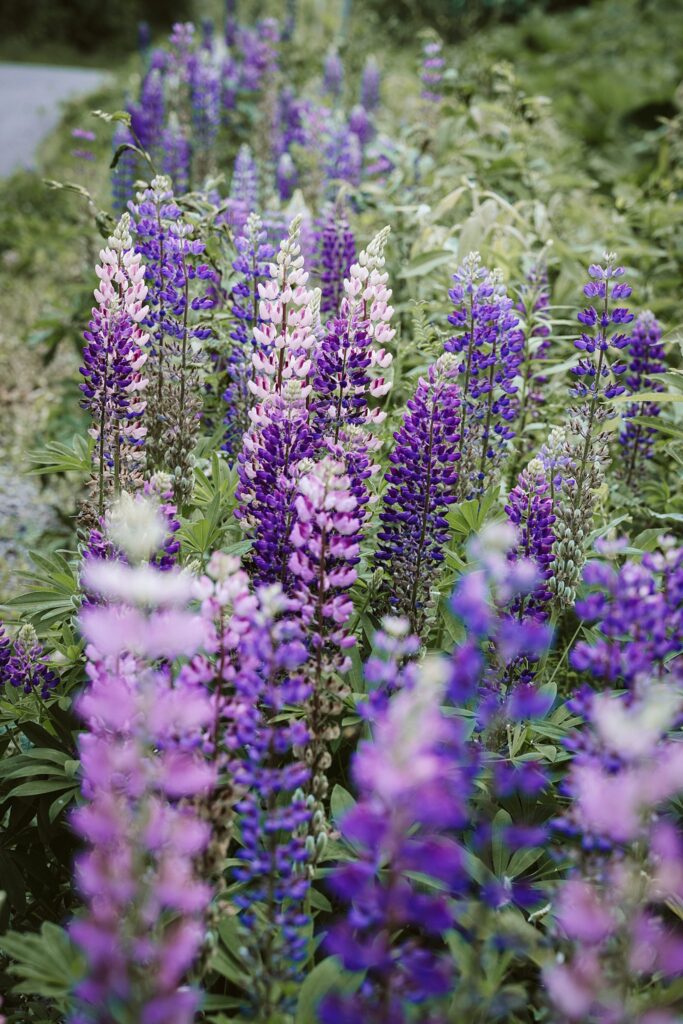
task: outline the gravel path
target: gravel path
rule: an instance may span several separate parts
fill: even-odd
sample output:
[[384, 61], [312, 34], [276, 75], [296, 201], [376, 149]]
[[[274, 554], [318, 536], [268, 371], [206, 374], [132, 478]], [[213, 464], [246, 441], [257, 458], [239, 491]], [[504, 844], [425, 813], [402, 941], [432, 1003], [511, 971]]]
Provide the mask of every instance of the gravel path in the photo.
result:
[[107, 74], [98, 70], [25, 64], [0, 63], [0, 177], [7, 176], [17, 169], [33, 167], [37, 149], [41, 142], [59, 123], [61, 105], [64, 101], [94, 91], [107, 80]]

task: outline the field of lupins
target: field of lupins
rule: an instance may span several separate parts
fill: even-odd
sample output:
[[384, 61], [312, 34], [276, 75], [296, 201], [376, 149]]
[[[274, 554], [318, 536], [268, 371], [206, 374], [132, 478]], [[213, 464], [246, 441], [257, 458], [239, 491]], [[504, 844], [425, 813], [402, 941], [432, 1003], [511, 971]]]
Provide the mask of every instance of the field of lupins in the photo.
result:
[[674, 1023], [683, 1019], [683, 518], [680, 354], [683, 114], [638, 139], [649, 160], [639, 196], [568, 146], [549, 100], [525, 93], [510, 64], [458, 68], [438, 36], [426, 32], [396, 95], [390, 59], [342, 36], [311, 46], [295, 3], [281, 17], [248, 24], [229, 1], [224, 23], [180, 24], [156, 47], [144, 36], [125, 110], [100, 110], [75, 128], [75, 166], [96, 163], [95, 140], [112, 139], [111, 199], [97, 199], [79, 182], [50, 183], [85, 200], [84, 247], [70, 254], [90, 295], [78, 331], [79, 391], [67, 420], [81, 425], [71, 441], [62, 431], [29, 456], [34, 472], [73, 500], [62, 542], [41, 547], [0, 628], [0, 1020], [9, 1024], [247, 1024]]

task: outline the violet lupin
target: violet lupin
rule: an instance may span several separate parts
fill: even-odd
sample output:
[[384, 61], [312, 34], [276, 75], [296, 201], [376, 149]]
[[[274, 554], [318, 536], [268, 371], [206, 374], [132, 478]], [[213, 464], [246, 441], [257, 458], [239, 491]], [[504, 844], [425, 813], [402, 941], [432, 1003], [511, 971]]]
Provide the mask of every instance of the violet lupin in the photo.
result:
[[515, 436], [511, 426], [515, 415], [512, 398], [517, 389], [514, 382], [520, 362], [523, 337], [499, 273], [483, 267], [479, 253], [470, 253], [453, 276], [454, 284], [448, 295], [456, 306], [447, 319], [459, 332], [445, 343], [445, 350], [460, 355], [458, 367], [462, 394], [462, 418], [458, 451], [461, 459], [458, 498], [480, 497], [495, 478], [497, 466], [508, 453], [510, 440]]
[[176, 114], [172, 112], [162, 134], [161, 147], [162, 153], [161, 164], [163, 172], [169, 179], [175, 192], [181, 195], [188, 191], [190, 185], [191, 163], [191, 147]]
[[683, 645], [683, 550], [669, 538], [659, 551], [644, 554], [641, 563], [627, 561], [619, 570], [603, 562], [590, 562], [584, 570], [584, 582], [590, 588], [586, 597], [577, 604], [577, 612], [583, 620], [594, 623], [592, 642], [578, 642], [570, 656], [571, 665], [577, 670], [587, 672], [610, 688], [625, 686], [631, 691], [652, 679], [675, 686], [683, 682], [683, 665], [679, 653]]
[[442, 55], [442, 43], [440, 39], [433, 39], [426, 42], [423, 47], [423, 61], [421, 74], [422, 90], [422, 98], [431, 104], [439, 104], [443, 98], [442, 90], [443, 76], [443, 69], [446, 61]]
[[309, 658], [305, 671], [311, 685], [306, 717], [310, 736], [305, 748], [305, 759], [310, 771], [310, 791], [314, 802], [315, 816], [312, 831], [318, 855], [325, 838], [322, 828], [327, 791], [327, 770], [332, 762], [328, 745], [340, 735], [337, 718], [343, 707], [342, 701], [348, 689], [340, 678], [349, 666], [347, 651], [356, 642], [346, 627], [354, 607], [349, 592], [357, 577], [356, 567], [360, 559], [358, 503], [350, 487], [350, 481], [343, 463], [328, 455], [299, 476], [295, 501], [295, 518], [291, 535], [293, 549], [289, 561], [289, 568], [294, 578], [294, 593], [300, 604], [300, 617], [307, 631]]
[[[515, 308], [522, 317], [523, 346], [519, 373], [522, 379], [518, 405], [519, 414], [515, 429], [519, 446], [524, 444], [524, 434], [530, 411], [534, 405], [541, 405], [544, 400], [541, 388], [546, 379], [539, 372], [538, 363], [547, 358], [550, 345], [549, 306], [549, 291], [547, 271], [542, 264], [533, 264], [519, 292], [519, 298]], [[522, 454], [523, 449], [519, 449], [518, 456]]]
[[375, 56], [371, 55], [366, 60], [362, 71], [360, 95], [360, 104], [367, 112], [374, 112], [379, 105], [380, 99], [381, 71]]
[[146, 432], [142, 419], [146, 404], [142, 396], [148, 382], [141, 372], [148, 356], [144, 351], [148, 338], [141, 326], [148, 312], [145, 302], [147, 293], [141, 256], [133, 250], [129, 215], [124, 213], [106, 248], [100, 252], [101, 263], [96, 269], [100, 282], [94, 294], [99, 306], [92, 309], [92, 318], [84, 335], [86, 342], [83, 352], [84, 366], [80, 369], [85, 381], [79, 386], [83, 394], [82, 405], [91, 412], [93, 423], [89, 433], [94, 439], [95, 487], [98, 516], [102, 516], [106, 503], [124, 487], [134, 489], [140, 482], [140, 466], [144, 456], [143, 446]]
[[386, 475], [388, 487], [383, 500], [375, 559], [384, 567], [389, 579], [390, 600], [398, 613], [408, 616], [413, 631], [420, 634], [424, 629], [431, 592], [444, 558], [444, 550], [450, 535], [446, 516], [449, 506], [456, 501], [459, 456], [457, 448], [460, 428], [461, 401], [456, 357], [446, 353], [429, 370], [428, 375], [420, 380], [400, 428], [394, 435], [396, 443], [389, 457], [391, 466]]
[[199, 183], [203, 183], [212, 166], [213, 152], [220, 122], [220, 93], [221, 83], [218, 69], [210, 54], [200, 50], [194, 54], [190, 65], [189, 84], [194, 166], [194, 173]]
[[43, 701], [50, 696], [57, 685], [59, 680], [57, 675], [47, 662], [47, 656], [43, 646], [40, 642], [32, 625], [26, 624], [19, 628], [12, 643], [0, 622], [0, 685], [9, 684], [16, 689], [21, 689], [25, 695], [37, 693]]
[[307, 725], [300, 719], [277, 720], [285, 705], [305, 702], [310, 688], [301, 669], [309, 656], [297, 602], [287, 598], [278, 585], [257, 589], [257, 602], [237, 646], [234, 682], [235, 740], [238, 747], [232, 769], [236, 784], [243, 794], [235, 806], [239, 819], [242, 844], [236, 853], [239, 865], [231, 870], [240, 887], [232, 899], [238, 909], [244, 942], [241, 953], [250, 968], [249, 1003], [257, 1021], [272, 1021], [276, 1013], [292, 1011], [293, 985], [302, 981], [301, 964], [308, 954], [305, 930], [310, 918], [301, 908], [309, 888], [307, 839], [311, 810], [303, 792], [311, 771], [292, 751], [307, 746]]
[[273, 396], [250, 410], [251, 426], [244, 438], [237, 465], [239, 481], [236, 493], [238, 504], [235, 514], [247, 533], [254, 537], [251, 558], [256, 581], [260, 583], [280, 582], [288, 590], [291, 579], [289, 560], [298, 464], [302, 459], [312, 458], [315, 452], [315, 440], [310, 429], [305, 405], [294, 392], [290, 400], [287, 387], [284, 396]]
[[[422, 663], [413, 684], [395, 695], [377, 719], [372, 740], [362, 742], [353, 760], [352, 770], [360, 798], [341, 820], [342, 836], [359, 852], [359, 863], [339, 864], [330, 875], [329, 886], [348, 906], [346, 919], [332, 928], [326, 941], [328, 950], [338, 956], [347, 970], [364, 972], [359, 989], [352, 995], [336, 993], [325, 997], [319, 1013], [323, 1024], [345, 1024], [355, 1020], [370, 1024], [403, 1023], [411, 1019], [409, 1006], [448, 995], [453, 981], [450, 962], [438, 948], [438, 939], [454, 924], [450, 895], [460, 890], [466, 879], [465, 852], [445, 831], [463, 827], [468, 820], [467, 805], [472, 783], [472, 766], [460, 722], [445, 717], [440, 709], [446, 674], [445, 665], [435, 659]], [[431, 890], [418, 889], [411, 877], [414, 871], [426, 873], [438, 883]]]
[[[135, 181], [138, 175], [138, 158], [131, 148], [125, 148], [119, 153], [117, 162], [112, 172], [111, 186], [112, 190], [112, 203], [115, 214], [119, 216], [126, 211], [129, 201], [134, 197], [135, 187]], [[115, 154], [122, 146], [131, 147], [135, 145], [134, 140], [129, 128], [123, 124], [118, 124], [114, 133], [112, 143]]]
[[553, 511], [553, 501], [543, 464], [539, 459], [533, 459], [519, 476], [516, 485], [509, 494], [505, 510], [509, 521], [518, 530], [518, 542], [508, 555], [512, 562], [521, 558], [532, 562], [538, 570], [538, 583], [531, 592], [517, 595], [510, 609], [520, 620], [531, 616], [543, 622], [549, 615], [552, 593], [547, 584], [552, 575], [552, 566], [554, 559], [553, 547], [555, 540], [553, 529], [555, 518]]
[[[189, 580], [178, 574], [161, 574], [154, 567], [91, 562], [88, 568], [88, 586], [111, 603], [82, 610], [81, 627], [87, 641], [87, 672], [90, 683], [75, 705], [86, 727], [79, 740], [85, 804], [73, 815], [73, 827], [89, 846], [77, 861], [75, 875], [86, 909], [70, 924], [71, 937], [84, 953], [87, 974], [74, 991], [78, 1008], [72, 1020], [108, 1024], [117, 1017], [126, 1024], [142, 1021], [191, 1024], [201, 997], [185, 981], [203, 941], [202, 917], [210, 898], [210, 889], [196, 878], [195, 861], [208, 841], [208, 829], [199, 821], [189, 801], [209, 791], [215, 776], [202, 754], [203, 734], [212, 717], [208, 693], [200, 687], [174, 685], [170, 664], [179, 655], [192, 655], [203, 641], [205, 630], [201, 617], [183, 608], [190, 596]], [[122, 525], [117, 535], [127, 557], [141, 553], [139, 530]]]
[[317, 226], [316, 274], [320, 282], [322, 295], [320, 311], [323, 316], [330, 314], [334, 316], [338, 313], [344, 292], [343, 283], [348, 276], [356, 254], [354, 237], [349, 225], [345, 210], [340, 203], [325, 205]]
[[258, 169], [249, 146], [245, 145], [241, 146], [235, 159], [228, 202], [228, 215], [229, 221], [236, 234], [241, 234], [244, 230], [249, 214], [258, 211]]
[[323, 69], [323, 90], [336, 100], [340, 99], [344, 86], [344, 67], [338, 52], [335, 48], [330, 48], [325, 57]]
[[[661, 325], [650, 311], [645, 311], [636, 318], [624, 352], [624, 358], [628, 360], [628, 369], [625, 381], [628, 388], [636, 395], [640, 391], [657, 392], [664, 390], [664, 385], [658, 378], [666, 369], [666, 364]], [[627, 460], [626, 483], [630, 486], [641, 461], [652, 458], [654, 441], [657, 435], [656, 428], [630, 422], [634, 418], [642, 416], [652, 418], [659, 416], [662, 408], [654, 401], [640, 402], [636, 401], [628, 406], [624, 414], [624, 421], [619, 440]]]
[[222, 396], [227, 408], [223, 422], [226, 428], [223, 449], [233, 455], [240, 450], [242, 438], [249, 426], [248, 412], [253, 402], [253, 397], [248, 386], [253, 370], [252, 358], [255, 344], [253, 328], [263, 324], [260, 314], [259, 283], [270, 276], [270, 261], [274, 255], [274, 249], [268, 244], [266, 232], [260, 219], [256, 213], [251, 213], [247, 219], [244, 231], [235, 241], [237, 255], [232, 265], [239, 277], [231, 289], [233, 325], [230, 335], [231, 347], [227, 362], [228, 385]]
[[597, 306], [591, 305], [577, 315], [580, 322], [586, 329], [575, 342], [575, 347], [585, 354], [572, 370], [578, 381], [570, 393], [586, 402], [582, 411], [583, 429], [583, 446], [576, 470], [577, 486], [576, 501], [581, 502], [584, 492], [595, 426], [605, 417], [605, 411], [601, 404], [601, 399], [614, 397], [624, 392], [625, 388], [615, 380], [627, 368], [623, 362], [610, 363], [610, 354], [623, 349], [629, 341], [620, 328], [635, 319], [628, 309], [614, 304], [630, 296], [632, 288], [619, 280], [625, 273], [624, 268], [616, 265], [616, 253], [605, 253], [605, 265], [591, 265], [588, 272], [591, 279], [583, 290], [586, 298], [598, 300]]
[[187, 499], [193, 484], [192, 452], [199, 424], [201, 396], [199, 380], [203, 341], [211, 335], [211, 329], [201, 322], [200, 315], [214, 304], [209, 285], [215, 275], [209, 267], [198, 260], [204, 251], [204, 243], [192, 238], [192, 228], [182, 217], [174, 198], [169, 179], [159, 175], [144, 192], [140, 193], [134, 210], [137, 220], [138, 251], [144, 256], [150, 285], [150, 314], [147, 321], [152, 333], [150, 349], [153, 384], [150, 395], [149, 424], [149, 460], [154, 468], [171, 473], [176, 499], [181, 503]]

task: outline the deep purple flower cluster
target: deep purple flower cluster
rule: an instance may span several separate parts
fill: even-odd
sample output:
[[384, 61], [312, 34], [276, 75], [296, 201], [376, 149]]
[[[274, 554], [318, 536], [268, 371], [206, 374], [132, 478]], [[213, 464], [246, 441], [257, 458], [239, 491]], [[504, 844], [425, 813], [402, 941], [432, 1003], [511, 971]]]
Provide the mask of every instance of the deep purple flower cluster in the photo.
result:
[[512, 562], [522, 559], [533, 562], [538, 572], [538, 583], [530, 593], [517, 595], [511, 607], [511, 612], [521, 619], [533, 617], [541, 621], [547, 619], [552, 595], [546, 583], [552, 575], [554, 533], [552, 529], [555, 519], [550, 488], [542, 462], [535, 458], [518, 477], [517, 484], [508, 495], [508, 502], [505, 509], [509, 522], [518, 530], [518, 542], [508, 555]]
[[592, 591], [575, 606], [582, 619], [594, 623], [595, 638], [591, 643], [580, 641], [570, 655], [571, 663], [577, 670], [590, 673], [594, 679], [611, 687], [618, 685], [632, 689], [646, 679], [668, 680], [679, 684], [683, 679], [680, 651], [683, 647], [683, 550], [670, 542], [663, 550], [645, 554], [641, 563], [627, 561], [619, 571], [605, 562], [590, 562], [586, 568], [583, 580]]
[[320, 309], [321, 315], [337, 316], [344, 293], [343, 282], [348, 276], [356, 255], [355, 242], [345, 211], [340, 205], [328, 204], [317, 223], [316, 258], [316, 274], [320, 282], [322, 295]]
[[307, 839], [311, 810], [302, 791], [310, 776], [310, 768], [293, 755], [293, 748], [302, 749], [308, 740], [307, 724], [299, 718], [277, 721], [286, 704], [299, 705], [308, 698], [309, 688], [302, 670], [309, 657], [297, 601], [287, 599], [277, 587], [257, 590], [257, 602], [238, 645], [234, 682], [235, 742], [240, 749], [233, 768], [235, 783], [243, 794], [237, 803], [242, 846], [236, 851], [239, 864], [232, 872], [240, 887], [234, 899], [245, 936], [245, 953], [251, 968], [250, 1000], [260, 1018], [290, 1007], [291, 998], [282, 987], [301, 980], [301, 963], [307, 953], [305, 929], [310, 920], [302, 907], [309, 887]]
[[461, 380], [462, 406], [460, 434], [458, 449], [461, 459], [458, 497], [468, 499], [482, 495], [491, 482], [496, 466], [509, 450], [507, 442], [515, 436], [510, 424], [516, 416], [512, 396], [518, 391], [514, 382], [522, 356], [523, 336], [513, 310], [513, 305], [497, 272], [491, 272], [481, 265], [479, 253], [470, 253], [453, 276], [455, 284], [448, 294], [456, 307], [447, 319], [459, 332], [445, 343], [446, 351], [460, 355], [458, 367]]
[[[628, 388], [635, 394], [639, 392], [656, 392], [664, 390], [664, 384], [657, 377], [666, 371], [665, 354], [660, 324], [651, 312], [645, 311], [636, 318], [623, 355], [628, 359], [628, 371], [625, 381]], [[652, 458], [654, 441], [657, 435], [656, 428], [631, 422], [634, 418], [642, 416], [652, 418], [659, 416], [662, 408], [654, 401], [640, 402], [636, 401], [628, 406], [624, 414], [624, 424], [619, 438], [627, 461], [627, 482], [631, 482], [640, 460]]]
[[[625, 388], [615, 380], [626, 368], [626, 364], [618, 362], [609, 365], [609, 353], [611, 349], [622, 350], [628, 344], [628, 337], [621, 331], [622, 326], [632, 321], [635, 317], [624, 307], [616, 305], [611, 309], [610, 304], [629, 297], [632, 290], [628, 285], [619, 281], [625, 274], [625, 268], [616, 266], [616, 255], [606, 253], [604, 266], [594, 264], [589, 267], [590, 282], [583, 289], [585, 297], [599, 301], [580, 312], [577, 318], [584, 327], [592, 329], [592, 333], [584, 331], [574, 345], [579, 351], [587, 353], [571, 371], [579, 378], [571, 393], [578, 397], [595, 399], [601, 394], [608, 399], [624, 392]], [[600, 387], [607, 380], [606, 387]]]
[[[315, 448], [305, 407], [275, 398], [269, 400], [262, 426], [244, 435], [242, 450], [238, 457], [239, 482], [236, 493], [238, 507], [235, 514], [245, 527], [255, 534], [251, 555], [257, 583], [287, 583], [290, 577], [291, 531], [294, 519], [294, 502], [296, 494], [296, 475], [294, 471], [301, 459], [313, 457]], [[259, 414], [259, 406], [252, 412]]]
[[0, 622], [0, 686], [10, 685], [17, 689], [21, 689], [25, 694], [38, 693], [43, 700], [49, 697], [59, 681], [58, 676], [47, 663], [47, 655], [32, 626], [27, 625], [20, 628], [13, 642], [5, 631], [4, 623]]
[[401, 613], [407, 615], [416, 633], [423, 627], [431, 587], [444, 557], [450, 534], [446, 513], [456, 498], [458, 475], [458, 449], [461, 399], [456, 365], [453, 356], [445, 355], [429, 371], [427, 377], [421, 378], [414, 396], [409, 402], [402, 426], [394, 435], [396, 444], [389, 457], [392, 465], [385, 476], [389, 486], [384, 496], [375, 558], [385, 568], [390, 579], [391, 603]]

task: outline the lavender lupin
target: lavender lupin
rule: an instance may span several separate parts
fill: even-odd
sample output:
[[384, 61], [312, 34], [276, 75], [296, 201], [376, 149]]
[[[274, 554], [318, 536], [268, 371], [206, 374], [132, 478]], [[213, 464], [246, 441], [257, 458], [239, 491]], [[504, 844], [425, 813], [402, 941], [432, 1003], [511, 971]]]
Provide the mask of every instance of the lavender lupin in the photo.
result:
[[322, 295], [320, 311], [322, 316], [338, 313], [343, 295], [343, 282], [348, 276], [356, 254], [354, 237], [349, 225], [345, 210], [341, 204], [326, 204], [317, 226], [317, 236], [316, 273], [320, 282]]

